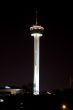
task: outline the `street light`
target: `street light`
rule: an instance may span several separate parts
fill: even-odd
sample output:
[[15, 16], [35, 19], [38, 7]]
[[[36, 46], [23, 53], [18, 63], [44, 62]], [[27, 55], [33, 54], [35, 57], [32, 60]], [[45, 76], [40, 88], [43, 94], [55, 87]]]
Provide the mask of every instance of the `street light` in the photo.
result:
[[63, 103], [62, 108], [64, 110], [66, 110], [67, 106], [64, 104]]

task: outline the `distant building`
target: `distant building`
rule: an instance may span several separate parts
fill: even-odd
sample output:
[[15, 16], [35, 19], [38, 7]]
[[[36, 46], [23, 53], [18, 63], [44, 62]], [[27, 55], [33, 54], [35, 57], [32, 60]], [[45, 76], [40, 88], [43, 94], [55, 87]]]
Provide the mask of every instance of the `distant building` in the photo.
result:
[[0, 96], [5, 95], [15, 95], [19, 93], [20, 93], [20, 92], [22, 89], [16, 87], [6, 86], [8, 85], [4, 86], [0, 86]]

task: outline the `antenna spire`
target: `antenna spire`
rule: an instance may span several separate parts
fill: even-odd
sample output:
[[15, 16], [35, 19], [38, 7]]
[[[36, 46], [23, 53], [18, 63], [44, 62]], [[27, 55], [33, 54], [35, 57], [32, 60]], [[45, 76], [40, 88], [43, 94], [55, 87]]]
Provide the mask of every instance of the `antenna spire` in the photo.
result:
[[36, 26], [38, 24], [37, 19], [37, 9], [36, 12]]

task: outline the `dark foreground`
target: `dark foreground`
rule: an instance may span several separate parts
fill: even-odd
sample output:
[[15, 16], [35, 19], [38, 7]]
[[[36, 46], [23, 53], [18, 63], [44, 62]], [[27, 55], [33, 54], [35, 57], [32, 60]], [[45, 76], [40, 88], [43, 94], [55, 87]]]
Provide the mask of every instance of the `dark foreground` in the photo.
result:
[[30, 93], [28, 94], [23, 93], [25, 94], [10, 95], [3, 95], [1, 96], [0, 94], [0, 110], [40, 110], [38, 109], [43, 110], [41, 109], [48, 110], [73, 110], [73, 90], [66, 90], [62, 91], [57, 90], [53, 91], [50, 93], [43, 93], [38, 96], [35, 96]]

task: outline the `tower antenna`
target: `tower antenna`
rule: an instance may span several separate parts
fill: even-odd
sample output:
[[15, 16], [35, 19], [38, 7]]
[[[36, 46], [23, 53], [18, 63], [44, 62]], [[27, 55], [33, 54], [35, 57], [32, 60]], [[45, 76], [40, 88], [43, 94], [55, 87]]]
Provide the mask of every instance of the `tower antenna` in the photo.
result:
[[36, 11], [36, 26], [38, 24], [37, 19], [37, 8]]

